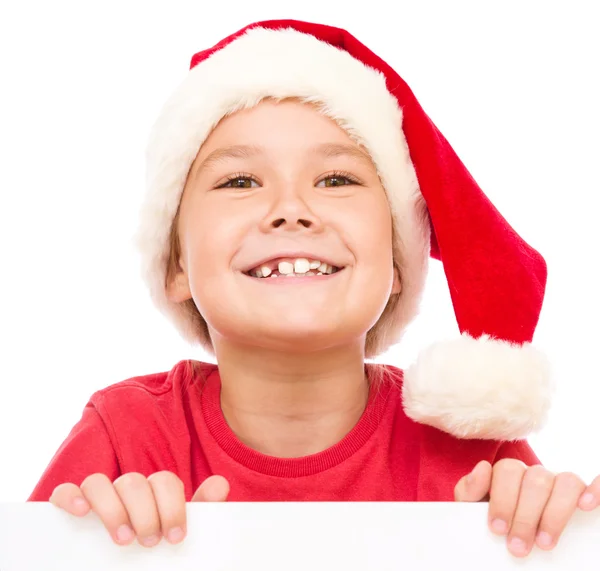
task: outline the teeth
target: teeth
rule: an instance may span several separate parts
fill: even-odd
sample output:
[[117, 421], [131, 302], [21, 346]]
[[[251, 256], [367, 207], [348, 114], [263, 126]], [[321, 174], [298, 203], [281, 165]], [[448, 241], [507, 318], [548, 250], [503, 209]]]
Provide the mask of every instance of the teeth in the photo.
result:
[[299, 258], [294, 261], [285, 261], [279, 262], [278, 266], [275, 270], [265, 264], [254, 270], [249, 274], [257, 278], [276, 277], [284, 276], [295, 277], [321, 275], [329, 275], [337, 271], [334, 267], [318, 260], [309, 260], [305, 258]]
[[293, 264], [289, 262], [280, 262], [278, 265], [278, 270], [280, 274], [288, 275], [293, 273], [294, 271], [294, 264]]
[[298, 259], [294, 261], [294, 272], [297, 274], [305, 274], [310, 268], [310, 263], [307, 259], [301, 258]]

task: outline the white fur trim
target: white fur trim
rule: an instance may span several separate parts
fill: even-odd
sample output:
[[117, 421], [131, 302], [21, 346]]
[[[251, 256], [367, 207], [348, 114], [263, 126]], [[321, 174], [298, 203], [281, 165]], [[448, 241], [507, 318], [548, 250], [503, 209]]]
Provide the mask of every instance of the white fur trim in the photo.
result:
[[469, 438], [507, 440], [518, 440], [541, 428], [546, 420], [554, 390], [549, 365], [544, 355], [529, 344], [517, 345], [493, 339], [485, 335], [477, 340], [464, 333], [459, 339], [437, 343], [423, 351], [414, 365], [405, 372], [403, 388], [403, 400], [406, 413], [414, 421], [429, 425], [460, 438]]
[[169, 251], [168, 238], [190, 167], [205, 139], [223, 117], [238, 110], [253, 107], [266, 97], [278, 99], [293, 97], [322, 105], [324, 113], [334, 120], [370, 153], [387, 193], [398, 232], [403, 288], [395, 322], [385, 334], [375, 352], [380, 353], [399, 340], [401, 333], [416, 314], [424, 285], [429, 259], [430, 227], [402, 128], [402, 113], [395, 98], [388, 92], [384, 76], [343, 51], [303, 33], [291, 29], [273, 30], [255, 27], [191, 70], [181, 85], [167, 102], [152, 131], [147, 151], [147, 195], [142, 208], [140, 227], [136, 239], [142, 258], [142, 272], [156, 306], [171, 319], [185, 338], [193, 342], [202, 341], [179, 306], [168, 301], [165, 294], [166, 267]]

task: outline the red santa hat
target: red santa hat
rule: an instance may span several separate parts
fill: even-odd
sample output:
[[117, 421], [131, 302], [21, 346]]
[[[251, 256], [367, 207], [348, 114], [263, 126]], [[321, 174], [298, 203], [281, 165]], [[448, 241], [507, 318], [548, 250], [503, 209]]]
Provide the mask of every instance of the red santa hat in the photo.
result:
[[142, 270], [154, 302], [174, 323], [186, 340], [201, 341], [187, 313], [166, 298], [165, 282], [170, 232], [190, 167], [205, 139], [224, 116], [255, 105], [265, 98], [283, 99], [292, 97], [317, 104], [370, 153], [388, 197], [397, 234], [402, 290], [392, 326], [376, 349], [380, 353], [399, 340], [408, 323], [416, 316], [426, 277], [429, 257], [442, 261], [461, 335], [455, 341], [439, 342], [426, 349], [404, 374], [403, 400], [407, 416], [462, 438], [511, 440], [523, 438], [545, 423], [553, 389], [546, 358], [530, 345], [542, 306], [547, 274], [544, 259], [519, 236], [492, 205], [397, 72], [346, 31], [333, 27], [289, 20], [254, 23], [192, 57], [191, 70], [164, 107], [152, 131], [147, 152], [147, 194], [143, 205], [137, 241], [142, 257]]

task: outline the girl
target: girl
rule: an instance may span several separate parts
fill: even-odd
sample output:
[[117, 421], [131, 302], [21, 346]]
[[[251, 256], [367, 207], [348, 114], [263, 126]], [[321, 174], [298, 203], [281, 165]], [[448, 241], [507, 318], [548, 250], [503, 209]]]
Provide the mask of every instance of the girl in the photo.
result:
[[[600, 477], [588, 487], [574, 474], [553, 475], [544, 469], [523, 438], [544, 422], [552, 392], [545, 358], [530, 346], [541, 308], [546, 280], [545, 260], [516, 234], [484, 195], [398, 74], [344, 30], [294, 21], [272, 21], [251, 25], [192, 58], [191, 72], [166, 105], [152, 133], [148, 151], [148, 190], [139, 235], [144, 274], [155, 304], [170, 317], [182, 335], [215, 354], [218, 365], [182, 361], [169, 372], [130, 379], [96, 392], [28, 499], [50, 502], [80, 517], [94, 509], [118, 544], [156, 545], [163, 536], [174, 544], [186, 536], [185, 501], [379, 501], [481, 501], [489, 498], [489, 526], [496, 533], [506, 535], [510, 552], [523, 557], [535, 546], [552, 549], [575, 509], [595, 509], [600, 495]], [[364, 363], [397, 342], [417, 311], [430, 255], [444, 264], [462, 337], [429, 347], [408, 371]]]

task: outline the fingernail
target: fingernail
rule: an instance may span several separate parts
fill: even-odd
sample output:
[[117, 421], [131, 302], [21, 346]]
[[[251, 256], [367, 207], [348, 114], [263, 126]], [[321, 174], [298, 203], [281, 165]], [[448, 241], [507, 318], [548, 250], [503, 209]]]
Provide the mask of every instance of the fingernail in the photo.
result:
[[157, 535], [152, 535], [147, 537], [142, 540], [143, 544], [148, 547], [155, 545], [159, 540], [159, 536]]
[[544, 547], [549, 547], [553, 544], [553, 540], [550, 534], [546, 532], [542, 531], [538, 533], [537, 538], [537, 542], [539, 546]]
[[494, 519], [491, 524], [492, 530], [496, 533], [501, 534], [505, 534], [508, 530], [508, 526], [506, 522], [500, 519]]
[[124, 524], [118, 528], [117, 533], [117, 540], [124, 542], [130, 541], [134, 536], [134, 532], [128, 525]]
[[595, 503], [596, 499], [594, 495], [593, 494], [588, 492], [583, 495], [580, 501], [580, 502], [583, 507], [592, 507]]
[[475, 473], [477, 469], [477, 465], [467, 477], [466, 480], [466, 484], [469, 485], [473, 484], [475, 480]]
[[86, 500], [81, 497], [75, 497], [72, 503], [74, 508], [78, 510], [82, 509], [88, 505], [86, 501]]
[[509, 544], [509, 548], [514, 554], [518, 555], [522, 555], [526, 553], [526, 546], [525, 542], [521, 539], [516, 537], [511, 540]]
[[180, 527], [173, 527], [168, 533], [167, 537], [169, 542], [173, 543], [177, 543], [181, 541], [182, 540], [184, 536], [184, 532], [182, 528]]

